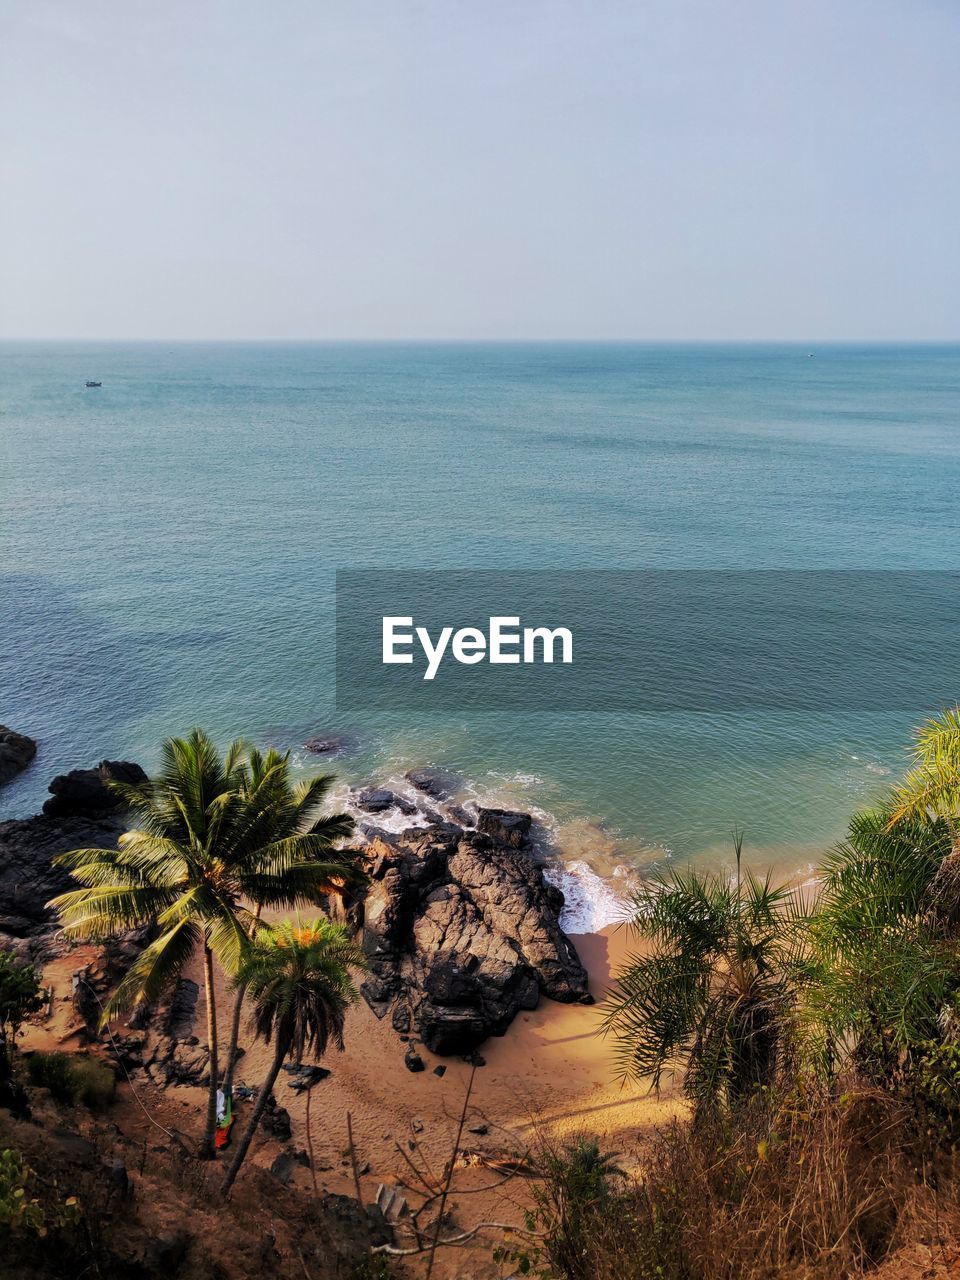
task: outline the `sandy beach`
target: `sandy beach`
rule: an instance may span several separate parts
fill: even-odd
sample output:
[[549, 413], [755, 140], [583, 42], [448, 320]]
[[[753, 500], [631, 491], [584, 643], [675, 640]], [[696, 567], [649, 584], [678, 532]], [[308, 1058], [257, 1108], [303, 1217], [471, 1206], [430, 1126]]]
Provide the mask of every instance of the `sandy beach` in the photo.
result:
[[[589, 973], [595, 1006], [562, 1005], [543, 998], [536, 1010], [519, 1016], [504, 1036], [489, 1039], [480, 1049], [486, 1064], [475, 1071], [466, 1127], [487, 1126], [487, 1134], [465, 1134], [460, 1146], [493, 1158], [522, 1154], [540, 1139], [565, 1141], [581, 1133], [598, 1134], [607, 1150], [617, 1151], [622, 1166], [632, 1167], [646, 1135], [683, 1109], [674, 1090], [657, 1096], [637, 1085], [621, 1087], [609, 1044], [597, 1033], [600, 1001], [629, 942], [624, 930], [611, 927], [600, 933], [572, 938]], [[313, 1144], [320, 1189], [352, 1195], [355, 1187], [347, 1149], [346, 1115], [350, 1113], [364, 1199], [372, 1202], [381, 1183], [398, 1188], [414, 1207], [421, 1202], [410, 1162], [437, 1175], [449, 1158], [472, 1069], [457, 1058], [440, 1058], [417, 1046], [427, 1066], [422, 1073], [409, 1073], [402, 1058], [405, 1046], [387, 1020], [379, 1021], [362, 1001], [348, 1015], [345, 1052], [331, 1051], [323, 1061], [333, 1074], [314, 1089], [312, 1105]], [[460, 1231], [484, 1220], [520, 1224], [530, 1197], [529, 1183], [520, 1176], [491, 1191], [478, 1191], [500, 1180], [488, 1165], [479, 1164], [457, 1169], [447, 1210]], [[498, 1275], [490, 1257], [495, 1237], [479, 1236], [469, 1249], [447, 1250], [433, 1274], [448, 1277]], [[306, 1094], [296, 1095], [283, 1078], [276, 1088], [277, 1100], [290, 1112], [294, 1148], [306, 1147]], [[269, 1050], [242, 1036], [247, 1051], [238, 1068], [239, 1080], [257, 1084], [267, 1069]], [[277, 1152], [276, 1142], [259, 1142], [252, 1158], [268, 1164]], [[293, 1181], [306, 1189], [312, 1185], [309, 1169], [297, 1167]], [[471, 1270], [463, 1270], [468, 1253]]]
[[[485, 1064], [475, 1071], [466, 1127], [487, 1132], [465, 1133], [460, 1146], [472, 1155], [456, 1169], [447, 1209], [450, 1235], [484, 1221], [520, 1225], [531, 1196], [530, 1182], [520, 1174], [505, 1181], [492, 1162], [522, 1155], [539, 1140], [566, 1141], [581, 1133], [596, 1134], [624, 1168], [634, 1167], [647, 1135], [682, 1111], [682, 1101], [673, 1089], [656, 1096], [636, 1085], [620, 1086], [610, 1046], [598, 1033], [599, 1003], [629, 942], [623, 929], [612, 928], [573, 939], [588, 970], [595, 1006], [562, 1005], [543, 998], [536, 1010], [519, 1016], [504, 1036], [488, 1040], [481, 1049]], [[356, 1190], [348, 1152], [347, 1117], [350, 1113], [364, 1201], [374, 1202], [380, 1184], [395, 1187], [415, 1209], [424, 1197], [413, 1166], [436, 1178], [450, 1155], [472, 1068], [457, 1058], [439, 1058], [418, 1046], [427, 1068], [412, 1074], [404, 1065], [404, 1044], [386, 1019], [380, 1022], [362, 1000], [348, 1014], [345, 1051], [331, 1050], [322, 1062], [332, 1074], [313, 1089], [311, 1125], [318, 1190], [353, 1196]], [[49, 965], [45, 975], [57, 991], [52, 1020], [27, 1030], [22, 1048], [79, 1048], [70, 1030], [78, 1024], [67, 995], [70, 976], [93, 951], [82, 946]], [[136, 1075], [133, 1086], [150, 1113], [192, 1137], [200, 1134], [206, 1090], [189, 1087], [158, 1088]], [[440, 1251], [435, 1277], [496, 1277], [499, 1273], [491, 1257], [498, 1233], [481, 1233], [466, 1247]], [[306, 1094], [295, 1094], [283, 1072], [274, 1093], [291, 1118], [293, 1151], [306, 1149]], [[246, 1051], [238, 1066], [238, 1082], [257, 1086], [266, 1073], [270, 1050], [245, 1032], [240, 1039]], [[129, 1086], [121, 1083], [118, 1102], [111, 1115], [124, 1133], [151, 1136]], [[268, 1167], [282, 1148], [276, 1140], [259, 1138], [248, 1157], [254, 1163]], [[296, 1164], [292, 1184], [306, 1191], [313, 1189], [310, 1169]], [[220, 992], [221, 1044], [231, 996], [225, 984]], [[237, 1125], [243, 1126], [252, 1103], [237, 1104]], [[418, 1275], [423, 1263], [407, 1263], [410, 1275]], [[195, 1030], [202, 1036], [202, 995]]]

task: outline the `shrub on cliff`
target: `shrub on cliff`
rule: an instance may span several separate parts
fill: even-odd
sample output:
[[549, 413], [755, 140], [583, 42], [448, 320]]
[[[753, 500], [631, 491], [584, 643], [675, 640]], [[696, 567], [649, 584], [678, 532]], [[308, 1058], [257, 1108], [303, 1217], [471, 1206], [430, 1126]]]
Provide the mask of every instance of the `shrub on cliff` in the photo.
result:
[[10, 1062], [10, 1055], [23, 1022], [33, 1013], [38, 1012], [44, 1005], [37, 971], [31, 966], [21, 964], [10, 952], [0, 950], [0, 1054], [5, 1055], [7, 1066]]
[[[957, 1171], [953, 1162], [943, 1161], [935, 1172], [921, 1158], [911, 1110], [881, 1091], [856, 1089], [838, 1096], [831, 1091], [794, 1089], [785, 1094], [761, 1093], [737, 1113], [736, 1125], [716, 1113], [673, 1125], [655, 1138], [636, 1182], [605, 1177], [603, 1187], [570, 1180], [570, 1166], [541, 1160], [545, 1182], [534, 1224], [543, 1235], [536, 1249], [524, 1251], [528, 1273], [561, 1280], [766, 1280], [773, 1276], [802, 1276], [809, 1280], [845, 1280], [868, 1273], [906, 1244], [920, 1240], [933, 1242], [960, 1230]], [[574, 1211], [567, 1200], [572, 1185], [581, 1188]], [[522, 1250], [501, 1256], [517, 1262]]]
[[73, 1105], [82, 1104], [94, 1109], [101, 1109], [109, 1105], [115, 1096], [116, 1082], [113, 1071], [102, 1063], [88, 1056], [39, 1051], [32, 1054], [27, 1060], [28, 1075], [33, 1086], [46, 1088], [56, 1101]]

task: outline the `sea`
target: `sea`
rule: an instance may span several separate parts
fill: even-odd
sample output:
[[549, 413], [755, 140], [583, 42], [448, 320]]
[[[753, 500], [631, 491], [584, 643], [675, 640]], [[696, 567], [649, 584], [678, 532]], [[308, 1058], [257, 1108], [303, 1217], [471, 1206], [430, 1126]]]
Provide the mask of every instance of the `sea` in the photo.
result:
[[[291, 749], [299, 770], [335, 772], [338, 801], [366, 782], [406, 786], [407, 769], [438, 766], [456, 778], [457, 799], [528, 808], [569, 900], [566, 924], [584, 930], [609, 922], [639, 879], [690, 863], [722, 870], [732, 861], [732, 832], [743, 831], [746, 862], [791, 878], [809, 874], [858, 808], [877, 801], [907, 765], [912, 725], [937, 709], [778, 711], [731, 712], [631, 714], [543, 711], [385, 715], [337, 710], [334, 699], [334, 588], [337, 569], [960, 569], [960, 346], [568, 343], [113, 343], [0, 344], [0, 720], [39, 741], [35, 764], [0, 791], [0, 818], [22, 817], [40, 809], [51, 776], [110, 757], [154, 765], [162, 738], [201, 725], [223, 743], [237, 735]], [[303, 744], [315, 737], [339, 737], [345, 748], [332, 759], [310, 755]]]

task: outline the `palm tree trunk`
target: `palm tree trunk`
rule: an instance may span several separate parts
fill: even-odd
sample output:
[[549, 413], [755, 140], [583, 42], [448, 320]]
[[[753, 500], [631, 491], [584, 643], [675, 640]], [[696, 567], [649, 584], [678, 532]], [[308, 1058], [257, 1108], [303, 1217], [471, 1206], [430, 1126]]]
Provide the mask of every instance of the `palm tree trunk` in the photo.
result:
[[287, 1054], [288, 1045], [278, 1042], [272, 1062], [263, 1084], [260, 1089], [255, 1106], [247, 1126], [238, 1145], [232, 1162], [225, 1177], [221, 1190], [224, 1197], [228, 1194], [244, 1160], [252, 1140], [259, 1125], [283, 1062]]
[[216, 1154], [215, 1147], [215, 1133], [217, 1122], [217, 1094], [219, 1083], [217, 1039], [217, 1026], [212, 952], [205, 937], [203, 952], [206, 1007], [207, 1019], [207, 1038], [209, 1057], [209, 1080], [207, 1110], [205, 1130], [200, 1150], [201, 1159], [214, 1159]]
[[[238, 1054], [238, 1044], [243, 1005], [246, 989], [246, 983], [237, 988], [231, 1024], [231, 1030], [222, 1087], [224, 1094], [228, 1094], [232, 1086]], [[261, 916], [262, 904], [257, 904], [254, 913], [254, 922], [251, 932], [251, 937], [255, 932]]]
[[311, 1104], [313, 1093], [312, 1087], [308, 1087], [307, 1093], [306, 1112], [306, 1138], [313, 1188], [316, 1197], [319, 1193], [312, 1139], [311, 1124]]

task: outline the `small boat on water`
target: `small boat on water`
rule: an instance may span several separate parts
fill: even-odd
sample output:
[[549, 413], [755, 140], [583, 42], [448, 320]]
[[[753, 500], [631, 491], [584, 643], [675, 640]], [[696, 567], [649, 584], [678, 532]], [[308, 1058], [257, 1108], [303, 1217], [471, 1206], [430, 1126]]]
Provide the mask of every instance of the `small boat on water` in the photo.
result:
[[102, 382], [94, 380], [87, 380], [85, 384], [87, 388], [98, 388], [102, 386]]

